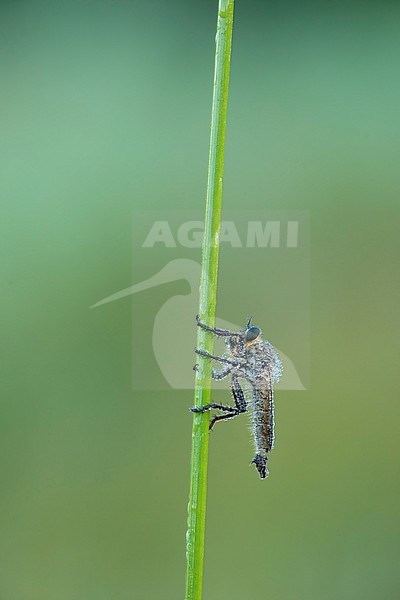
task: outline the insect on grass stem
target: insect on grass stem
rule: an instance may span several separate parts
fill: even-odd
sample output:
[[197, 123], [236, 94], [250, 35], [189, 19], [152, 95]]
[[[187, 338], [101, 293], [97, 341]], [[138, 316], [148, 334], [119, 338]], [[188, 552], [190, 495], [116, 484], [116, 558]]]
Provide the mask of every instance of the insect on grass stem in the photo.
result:
[[[203, 244], [199, 304], [199, 314], [202, 320], [210, 326], [214, 325], [217, 287], [220, 222], [227, 108], [234, 7], [234, 0], [219, 0], [216, 41], [214, 81], [211, 120], [211, 128]], [[209, 413], [197, 413], [193, 418], [191, 467], [188, 512], [188, 524], [186, 538], [186, 600], [201, 600], [202, 593], [206, 505], [207, 466], [208, 460]], [[210, 362], [200, 357], [198, 361], [199, 365], [195, 375], [195, 394], [194, 403], [197, 408], [210, 403], [211, 367]], [[197, 346], [210, 354], [213, 350], [213, 335], [198, 327]]]

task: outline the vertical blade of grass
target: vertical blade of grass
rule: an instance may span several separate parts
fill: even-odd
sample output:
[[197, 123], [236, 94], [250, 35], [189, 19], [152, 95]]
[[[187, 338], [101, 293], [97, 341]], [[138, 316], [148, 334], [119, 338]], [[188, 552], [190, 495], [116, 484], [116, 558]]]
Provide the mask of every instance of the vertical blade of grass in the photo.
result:
[[[202, 265], [200, 287], [199, 312], [200, 318], [210, 326], [214, 325], [217, 285], [219, 239], [225, 136], [231, 49], [234, 0], [219, 0], [216, 42], [214, 85], [211, 121], [211, 130], [204, 233], [202, 255]], [[187, 569], [186, 574], [186, 600], [201, 600], [202, 592], [207, 477], [209, 413], [194, 414], [193, 422], [190, 490], [188, 509], [188, 526], [186, 540]], [[210, 402], [211, 374], [211, 362], [198, 357], [199, 368], [196, 373], [195, 390], [195, 406], [200, 407]], [[197, 346], [211, 353], [213, 348], [213, 335], [198, 328]]]

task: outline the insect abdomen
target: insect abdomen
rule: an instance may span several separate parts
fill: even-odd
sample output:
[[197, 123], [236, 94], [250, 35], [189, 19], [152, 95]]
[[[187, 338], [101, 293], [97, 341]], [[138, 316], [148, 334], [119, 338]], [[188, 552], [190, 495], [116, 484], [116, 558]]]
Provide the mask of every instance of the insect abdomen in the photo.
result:
[[252, 427], [255, 446], [256, 451], [256, 455], [252, 462], [255, 464], [261, 478], [265, 478], [268, 474], [268, 470], [266, 464], [268, 452], [273, 449], [274, 439], [274, 412], [273, 391], [272, 386], [269, 381], [262, 385], [253, 387], [253, 406]]

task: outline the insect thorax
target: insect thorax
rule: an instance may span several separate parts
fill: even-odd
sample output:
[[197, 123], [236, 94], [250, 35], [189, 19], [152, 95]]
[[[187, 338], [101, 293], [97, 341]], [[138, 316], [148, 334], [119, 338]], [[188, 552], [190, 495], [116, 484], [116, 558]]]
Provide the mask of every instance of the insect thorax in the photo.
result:
[[230, 353], [233, 357], [241, 359], [243, 366], [237, 369], [239, 373], [254, 384], [265, 378], [269, 378], [273, 382], [279, 381], [282, 371], [282, 366], [278, 354], [268, 340], [257, 339], [253, 343], [246, 345], [241, 337], [234, 337], [232, 336], [225, 341]]

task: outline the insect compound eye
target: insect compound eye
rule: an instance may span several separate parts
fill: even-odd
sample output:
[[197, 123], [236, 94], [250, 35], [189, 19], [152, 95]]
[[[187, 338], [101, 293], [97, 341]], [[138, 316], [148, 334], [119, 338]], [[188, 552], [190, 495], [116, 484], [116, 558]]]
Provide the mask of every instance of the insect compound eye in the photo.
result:
[[254, 341], [260, 334], [261, 332], [260, 328], [259, 328], [255, 326], [252, 326], [247, 328], [245, 334], [245, 338], [246, 342]]

